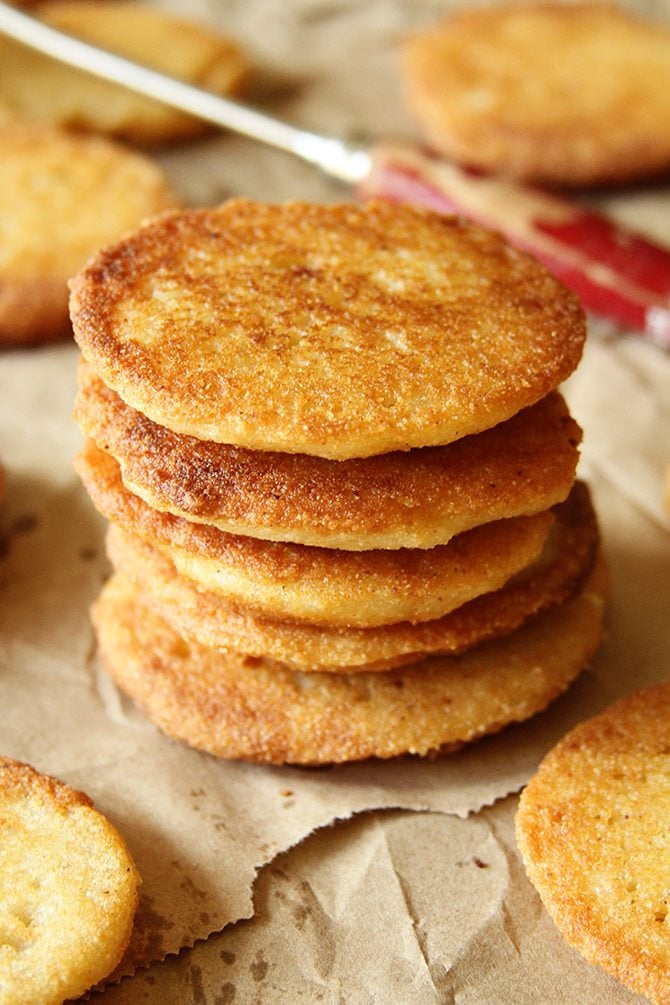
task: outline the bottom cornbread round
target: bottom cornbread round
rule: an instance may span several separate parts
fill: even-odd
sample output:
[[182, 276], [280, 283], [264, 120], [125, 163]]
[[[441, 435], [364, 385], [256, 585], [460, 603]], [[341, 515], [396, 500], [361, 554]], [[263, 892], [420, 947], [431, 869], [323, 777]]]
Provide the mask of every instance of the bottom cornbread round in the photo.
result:
[[434, 656], [410, 666], [378, 673], [303, 673], [274, 662], [221, 651], [186, 641], [146, 606], [136, 586], [118, 574], [110, 579], [92, 610], [103, 665], [115, 682], [165, 734], [220, 757], [270, 763], [321, 764], [412, 754], [423, 755], [440, 753], [534, 715], [565, 690], [593, 656], [601, 640], [606, 582], [604, 567], [600, 561], [581, 592], [568, 602], [542, 614], [509, 635], [478, 646], [459, 656]]

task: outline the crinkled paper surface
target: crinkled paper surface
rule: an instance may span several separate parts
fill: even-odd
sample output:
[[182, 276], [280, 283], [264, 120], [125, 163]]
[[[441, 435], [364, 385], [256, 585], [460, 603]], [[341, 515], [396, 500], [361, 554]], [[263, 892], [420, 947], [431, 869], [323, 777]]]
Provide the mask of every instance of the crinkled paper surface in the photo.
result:
[[[310, 770], [223, 763], [169, 741], [148, 724], [99, 671], [87, 609], [108, 572], [103, 547], [104, 527], [73, 473], [71, 462], [81, 440], [71, 416], [78, 353], [72, 344], [0, 354], [0, 457], [7, 471], [7, 493], [0, 514], [0, 752], [29, 762], [86, 791], [126, 836], [143, 878], [141, 910], [124, 980], [94, 995], [108, 1002], [359, 1002], [623, 1005], [638, 1000], [563, 944], [525, 878], [514, 848], [512, 823], [516, 796], [546, 750], [575, 722], [639, 686], [670, 676], [670, 523], [663, 506], [663, 481], [670, 462], [670, 355], [594, 320], [583, 362], [565, 390], [584, 432], [581, 473], [592, 486], [613, 581], [607, 641], [590, 671], [546, 713], [443, 761], [383, 763]], [[435, 19], [450, 4], [433, 0], [351, 3], [346, 0], [202, 0], [170, 7], [222, 26], [245, 42], [259, 68], [253, 99], [285, 118], [332, 134], [411, 138], [413, 130], [400, 105], [393, 52], [404, 32]], [[233, 193], [271, 200], [293, 198], [331, 201], [350, 197], [346, 191], [288, 156], [236, 137], [218, 135], [159, 155], [187, 203], [207, 206]], [[670, 188], [659, 186], [607, 197], [606, 210], [662, 239], [670, 234]], [[646, 12], [670, 15], [665, 2]]]

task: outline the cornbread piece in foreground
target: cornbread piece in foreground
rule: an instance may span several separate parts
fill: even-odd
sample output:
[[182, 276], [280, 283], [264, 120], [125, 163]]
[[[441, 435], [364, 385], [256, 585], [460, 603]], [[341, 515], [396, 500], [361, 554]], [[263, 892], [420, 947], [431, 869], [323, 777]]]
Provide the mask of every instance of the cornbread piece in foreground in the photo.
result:
[[[135, 143], [152, 144], [185, 139], [204, 133], [211, 127], [205, 122], [44, 56], [8, 38], [0, 37], [0, 122], [25, 121], [56, 125], [106, 134]], [[54, 0], [38, 5], [35, 14], [49, 25], [169, 75], [219, 94], [238, 94], [249, 75], [249, 62], [239, 46], [226, 36], [207, 26], [178, 18], [154, 6], [116, 0]]]
[[627, 986], [659, 1005], [670, 1004], [670, 915], [668, 909], [670, 885], [670, 681], [624, 698], [597, 716], [575, 727], [546, 757], [522, 795], [516, 820], [517, 840], [529, 876], [562, 935], [591, 962], [600, 965]]
[[176, 206], [177, 202], [161, 169], [151, 161], [103, 138], [78, 136], [46, 128], [17, 126], [0, 129], [0, 344], [42, 342], [70, 334], [67, 281], [100, 246], [139, 226], [144, 219]]
[[575, 186], [629, 181], [665, 171], [670, 167], [670, 28], [665, 24], [645, 22], [611, 3], [512, 3], [458, 12], [442, 23], [415, 34], [405, 45], [401, 67], [409, 106], [429, 141], [449, 158], [496, 172], [544, 183]]
[[137, 903], [138, 875], [123, 839], [85, 795], [23, 763], [0, 756], [0, 997], [4, 1005], [60, 1005], [66, 999], [75, 998], [109, 975], [119, 961], [129, 940]]
[[487, 639], [507, 634], [544, 609], [567, 601], [580, 587], [594, 564], [598, 547], [598, 529], [586, 486], [578, 484], [569, 500], [554, 510], [558, 521], [545, 554], [535, 564], [496, 591], [475, 598], [441, 618], [416, 624], [403, 622], [372, 628], [332, 627], [259, 616], [239, 604], [228, 603], [217, 594], [200, 588], [176, 572], [174, 566], [160, 551], [112, 525], [107, 536], [108, 551], [115, 569], [138, 584], [146, 603], [188, 639], [206, 646], [277, 660], [299, 670], [362, 671], [383, 670], [435, 652], [459, 653]]
[[74, 416], [83, 431], [119, 461], [125, 485], [154, 508], [208, 524], [226, 531], [267, 539], [349, 550], [426, 548], [445, 543], [462, 531], [496, 520], [543, 511], [566, 498], [574, 481], [581, 431], [556, 391], [494, 428], [445, 446], [335, 462], [305, 455], [251, 451], [174, 434], [125, 405], [82, 360]]
[[72, 281], [71, 314], [77, 342], [96, 374], [130, 406], [176, 433], [248, 448], [342, 459], [446, 443], [491, 427], [547, 395], [574, 369], [581, 355], [585, 334], [584, 315], [575, 298], [532, 258], [508, 246], [501, 237], [458, 219], [378, 201], [360, 205], [263, 204], [238, 198], [215, 208], [166, 215], [103, 251]]
[[551, 511], [489, 523], [453, 538], [449, 544], [429, 549], [403, 549], [354, 552], [264, 541], [223, 531], [154, 510], [124, 487], [117, 462], [89, 441], [75, 460], [75, 467], [97, 509], [107, 520], [162, 551], [180, 574], [198, 586], [263, 615], [332, 625], [366, 627], [406, 620], [417, 622], [439, 617], [479, 595], [498, 588], [539, 557], [555, 518]]
[[597, 570], [582, 592], [571, 601], [544, 614], [506, 638], [477, 647], [459, 658], [435, 657], [413, 666], [377, 674], [302, 674], [270, 662], [223, 654], [185, 641], [143, 605], [135, 589], [123, 577], [114, 576], [105, 587], [93, 611], [104, 666], [118, 684], [166, 734], [220, 757], [277, 763], [315, 764], [412, 754], [426, 755], [449, 749], [536, 714], [567, 688], [595, 653], [601, 637], [604, 590], [602, 570]]

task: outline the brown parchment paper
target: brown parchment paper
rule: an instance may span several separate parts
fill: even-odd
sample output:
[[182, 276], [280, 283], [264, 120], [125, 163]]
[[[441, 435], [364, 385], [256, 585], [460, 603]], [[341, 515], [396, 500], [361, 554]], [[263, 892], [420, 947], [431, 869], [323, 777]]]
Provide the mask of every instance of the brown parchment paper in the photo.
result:
[[[662, 501], [664, 471], [670, 460], [670, 357], [634, 337], [624, 338], [593, 321], [585, 358], [565, 390], [585, 433], [581, 471], [593, 488], [613, 579], [608, 640], [590, 671], [548, 712], [439, 763], [404, 761], [316, 770], [276, 769], [217, 761], [165, 739], [123, 700], [98, 668], [87, 609], [108, 572], [103, 546], [104, 527], [71, 471], [80, 436], [70, 417], [78, 352], [72, 344], [0, 354], [0, 457], [7, 471], [6, 499], [0, 511], [0, 752], [24, 759], [87, 791], [126, 836], [144, 880], [135, 939], [123, 971], [160, 960], [99, 994], [110, 1002], [281, 1002], [630, 1002], [635, 998], [562, 945], [523, 875], [511, 837], [514, 798], [546, 750], [573, 723], [639, 685], [669, 676], [670, 533]], [[399, 101], [393, 49], [403, 33], [450, 8], [448, 2], [387, 0], [362, 4], [339, 0], [204, 0], [164, 5], [229, 29], [245, 43], [260, 67], [254, 97], [279, 115], [324, 132], [408, 138], [414, 133]], [[187, 202], [205, 205], [235, 193], [266, 199], [303, 198], [333, 201], [350, 195], [303, 164], [243, 139], [222, 135], [157, 154]], [[663, 238], [670, 233], [670, 191], [662, 187], [608, 197], [607, 210]], [[670, 5], [664, 0], [650, 13], [670, 17]], [[163, 958], [206, 938], [174, 959]]]

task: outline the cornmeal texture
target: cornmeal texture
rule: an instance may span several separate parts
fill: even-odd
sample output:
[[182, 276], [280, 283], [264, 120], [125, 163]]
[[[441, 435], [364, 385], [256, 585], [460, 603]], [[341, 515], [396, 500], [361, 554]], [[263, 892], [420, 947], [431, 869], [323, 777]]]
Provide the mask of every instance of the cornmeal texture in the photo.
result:
[[670, 881], [670, 685], [666, 682], [631, 695], [576, 727], [549, 753], [522, 795], [516, 820], [517, 838], [529, 876], [563, 936], [591, 962], [601, 966], [627, 986], [659, 1005], [670, 1004], [670, 916], [668, 910]]
[[60, 1005], [65, 999], [76, 998], [109, 975], [119, 961], [129, 940], [136, 908], [139, 876], [123, 839], [86, 796], [20, 762], [0, 756], [0, 999], [4, 1005]]
[[581, 355], [585, 334], [584, 316], [575, 298], [532, 258], [508, 246], [501, 237], [460, 220], [417, 209], [374, 202], [363, 205], [264, 204], [233, 199], [217, 208], [165, 215], [99, 254], [72, 282], [71, 313], [76, 340], [96, 374], [130, 406], [176, 433], [257, 450], [312, 454], [337, 460], [446, 443], [491, 427], [541, 399], [574, 369]]
[[300, 670], [360, 671], [383, 670], [431, 652], [461, 652], [486, 639], [506, 635], [543, 610], [568, 600], [577, 590], [592, 567], [598, 551], [598, 530], [587, 489], [580, 483], [567, 503], [556, 510], [557, 520], [556, 534], [542, 559], [500, 589], [475, 598], [441, 618], [419, 623], [400, 622], [373, 628], [339, 627], [259, 616], [241, 604], [232, 604], [181, 576], [166, 556], [139, 538], [127, 534], [112, 524], [107, 533], [108, 550], [115, 569], [138, 584], [146, 602], [188, 639], [197, 640], [201, 645], [270, 658]]
[[507, 580], [539, 558], [554, 520], [551, 511], [487, 523], [452, 539], [449, 544], [429, 549], [402, 549], [353, 552], [266, 541], [247, 536], [228, 534], [216, 528], [157, 511], [123, 487], [117, 462], [89, 441], [74, 464], [95, 506], [107, 520], [162, 551], [184, 578], [228, 601], [240, 603], [260, 614], [332, 625], [367, 627], [400, 621], [424, 621], [444, 615], [474, 597], [503, 586]]
[[243, 535], [347, 550], [427, 548], [448, 542], [455, 534], [494, 520], [541, 512], [567, 497], [574, 481], [582, 432], [556, 391], [492, 429], [448, 445], [335, 462], [306, 455], [246, 450], [175, 434], [127, 406], [95, 376], [88, 365], [81, 364], [74, 414], [82, 430], [120, 463], [124, 485], [154, 508]]
[[605, 590], [597, 520], [586, 485], [576, 480], [581, 433], [559, 391], [579, 361], [586, 331], [584, 314], [574, 298], [537, 261], [509, 247], [500, 236], [457, 218], [381, 201], [343, 205], [267, 204], [237, 198], [213, 209], [167, 213], [100, 252], [71, 282], [70, 315], [81, 352], [74, 415], [86, 439], [74, 465], [108, 527], [107, 550], [114, 572], [93, 612], [102, 663], [121, 689], [168, 735], [220, 757], [275, 763], [317, 764], [402, 755], [444, 753], [539, 711], [562, 692], [591, 659], [601, 638]]
[[142, 604], [134, 588], [120, 576], [111, 578], [95, 605], [94, 615], [103, 663], [117, 684], [142, 706], [149, 718], [169, 735], [221, 757], [275, 763], [319, 764], [407, 754], [428, 755], [468, 742], [537, 713], [564, 691], [592, 657], [601, 639], [604, 588], [600, 568], [578, 596], [503, 639], [477, 647], [461, 657], [438, 656], [413, 666], [374, 674], [303, 674], [274, 663], [226, 654], [188, 642]]

